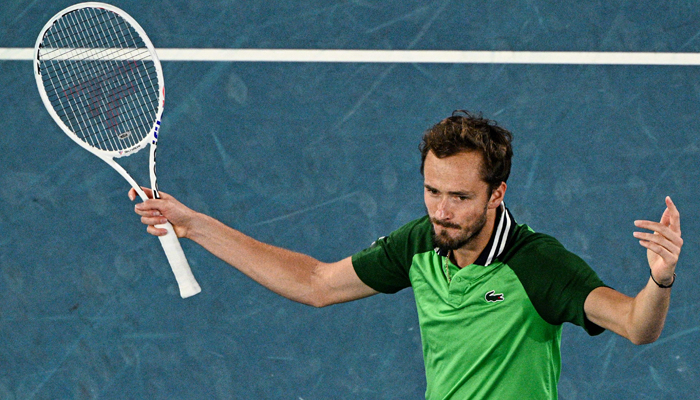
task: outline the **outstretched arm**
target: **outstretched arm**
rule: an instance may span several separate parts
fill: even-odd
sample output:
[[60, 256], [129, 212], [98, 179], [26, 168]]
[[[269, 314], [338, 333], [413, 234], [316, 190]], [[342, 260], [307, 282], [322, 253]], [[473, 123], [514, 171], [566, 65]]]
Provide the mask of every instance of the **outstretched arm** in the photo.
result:
[[[135, 212], [141, 216], [141, 221], [148, 226], [147, 231], [151, 234], [158, 236], [165, 234], [165, 230], [153, 226], [169, 220], [178, 236], [191, 239], [213, 254], [272, 291], [292, 300], [317, 307], [363, 298], [377, 293], [361, 281], [355, 272], [350, 257], [334, 263], [325, 263], [303, 254], [294, 252], [260, 242], [233, 229], [213, 218], [190, 209], [168, 194], [160, 192], [161, 199], [151, 199], [135, 205]], [[136, 192], [132, 188], [128, 194], [132, 202], [136, 197]], [[153, 197], [151, 191], [144, 189], [149, 197]]]
[[681, 235], [679, 211], [669, 196], [665, 200], [667, 207], [662, 216], [660, 222], [644, 221], [635, 221], [636, 227], [653, 231], [653, 233], [641, 232], [634, 232], [634, 236], [639, 239], [640, 245], [646, 248], [651, 275], [645, 287], [633, 299], [612, 289], [603, 287], [593, 290], [587, 298], [584, 306], [587, 317], [593, 322], [622, 336], [637, 344], [651, 343], [659, 337], [663, 328], [669, 307], [671, 289], [662, 287], [672, 285], [675, 279], [675, 270], [683, 242]]

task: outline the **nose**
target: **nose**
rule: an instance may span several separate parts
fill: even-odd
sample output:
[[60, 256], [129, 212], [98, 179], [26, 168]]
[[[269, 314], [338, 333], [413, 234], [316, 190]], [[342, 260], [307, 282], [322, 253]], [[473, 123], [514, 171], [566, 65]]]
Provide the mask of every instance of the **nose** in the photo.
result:
[[449, 220], [451, 216], [451, 213], [448, 208], [448, 203], [447, 198], [443, 198], [438, 202], [435, 214], [435, 218], [445, 221], [445, 220]]

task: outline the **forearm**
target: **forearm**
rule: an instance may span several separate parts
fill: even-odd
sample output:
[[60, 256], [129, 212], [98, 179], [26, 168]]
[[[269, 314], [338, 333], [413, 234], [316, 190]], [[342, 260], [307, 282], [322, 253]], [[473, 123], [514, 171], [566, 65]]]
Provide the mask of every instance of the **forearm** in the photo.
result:
[[633, 299], [609, 288], [603, 287], [592, 290], [586, 299], [584, 306], [587, 318], [602, 327], [613, 331], [627, 338], [636, 344], [650, 343], [658, 339], [663, 329], [669, 308], [671, 292], [670, 286], [674, 283], [676, 267], [683, 243], [680, 226], [680, 214], [669, 196], [665, 200], [667, 207], [658, 223], [644, 220], [635, 220], [635, 226], [652, 232], [634, 232], [634, 236], [638, 239], [641, 246], [647, 249], [647, 258], [652, 276], [648, 279], [646, 287]]
[[[337, 262], [325, 263], [303, 254], [287, 250], [260, 242], [206, 215], [193, 211], [168, 194], [161, 192], [161, 199], [150, 199], [135, 205], [135, 212], [141, 216], [141, 222], [146, 225], [149, 233], [158, 236], [167, 234], [166, 230], [155, 226], [170, 221], [178, 236], [191, 239], [213, 254], [269, 289], [291, 300], [318, 307], [363, 298], [377, 293], [360, 279], [354, 269], [351, 257], [347, 257]], [[128, 193], [132, 202], [136, 197], [136, 192], [132, 189]], [[151, 191], [146, 189], [148, 196], [152, 197]]]
[[645, 344], [653, 342], [659, 337], [663, 328], [669, 307], [671, 289], [664, 289], [657, 286], [653, 281], [649, 280], [648, 284], [634, 297], [630, 297], [607, 287], [600, 287], [592, 291], [586, 299], [585, 306], [586, 315], [590, 321], [606, 329], [614, 332], [626, 338], [635, 344]]
[[318, 269], [321, 263], [312, 257], [273, 246], [260, 242], [206, 215], [197, 213], [192, 218], [185, 236], [197, 243], [216, 256], [239, 270], [243, 273], [272, 291], [292, 300], [311, 305], [318, 305], [323, 294], [318, 282]]
[[645, 288], [641, 290], [637, 296], [632, 300], [627, 320], [627, 325], [628, 337], [634, 344], [644, 344], [653, 342], [658, 339], [663, 329], [667, 315], [670, 303], [671, 288], [661, 288], [650, 279]]

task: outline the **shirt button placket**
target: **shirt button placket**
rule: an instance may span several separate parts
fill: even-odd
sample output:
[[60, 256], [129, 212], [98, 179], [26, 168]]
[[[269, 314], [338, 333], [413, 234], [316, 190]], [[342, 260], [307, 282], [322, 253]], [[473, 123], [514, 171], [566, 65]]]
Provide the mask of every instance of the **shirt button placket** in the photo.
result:
[[469, 286], [469, 283], [467, 279], [461, 276], [456, 276], [452, 281], [449, 291], [449, 299], [450, 303], [454, 306], [460, 306], [462, 302], [464, 294]]

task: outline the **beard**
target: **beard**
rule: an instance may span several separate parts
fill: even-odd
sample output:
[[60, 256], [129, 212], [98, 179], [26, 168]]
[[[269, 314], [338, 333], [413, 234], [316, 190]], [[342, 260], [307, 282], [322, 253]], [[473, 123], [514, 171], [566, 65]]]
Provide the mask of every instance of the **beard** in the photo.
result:
[[[435, 246], [445, 250], [457, 250], [471, 243], [482, 231], [487, 221], [487, 207], [485, 207], [483, 212], [473, 223], [463, 227], [456, 223], [445, 221], [441, 221], [431, 217], [432, 227], [432, 238]], [[459, 230], [455, 236], [450, 236], [447, 230], [442, 230], [438, 233], [435, 229], [435, 225], [447, 228], [451, 228]]]

